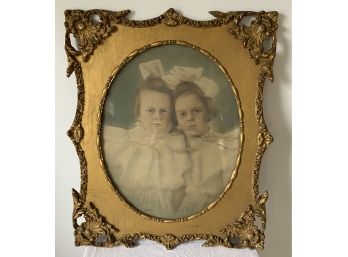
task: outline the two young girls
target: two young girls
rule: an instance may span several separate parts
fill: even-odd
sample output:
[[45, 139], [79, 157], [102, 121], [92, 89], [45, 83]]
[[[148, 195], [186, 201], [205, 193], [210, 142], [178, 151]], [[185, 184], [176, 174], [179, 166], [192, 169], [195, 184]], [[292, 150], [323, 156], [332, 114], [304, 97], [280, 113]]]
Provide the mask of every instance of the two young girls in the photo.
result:
[[215, 202], [228, 184], [235, 166], [239, 148], [239, 128], [231, 132], [227, 138], [212, 131], [209, 125], [215, 114], [212, 99], [206, 96], [201, 88], [193, 81], [176, 81], [174, 91], [168, 88], [169, 83], [160, 77], [152, 72], [139, 87], [135, 99], [135, 114], [137, 118], [137, 122], [133, 128], [128, 130], [104, 126], [103, 134], [104, 138], [104, 156], [110, 176], [120, 192], [134, 207], [147, 214], [163, 218], [181, 218], [193, 215], [207, 208], [211, 203]]

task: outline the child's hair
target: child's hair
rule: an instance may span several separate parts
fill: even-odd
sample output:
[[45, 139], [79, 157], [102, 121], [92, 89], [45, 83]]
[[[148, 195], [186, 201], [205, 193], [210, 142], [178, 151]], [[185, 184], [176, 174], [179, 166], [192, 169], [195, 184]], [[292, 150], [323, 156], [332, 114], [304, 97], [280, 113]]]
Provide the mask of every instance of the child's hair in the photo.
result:
[[196, 95], [206, 108], [208, 115], [208, 121], [209, 121], [214, 118], [217, 112], [217, 111], [214, 105], [212, 98], [208, 97], [205, 96], [203, 91], [194, 83], [192, 82], [185, 81], [181, 82], [176, 86], [174, 98], [174, 104], [178, 98], [183, 95], [188, 95], [192, 94]]
[[150, 76], [146, 78], [144, 82], [140, 84], [136, 91], [135, 98], [134, 112], [136, 117], [138, 117], [140, 113], [140, 98], [141, 92], [146, 91], [154, 91], [162, 93], [168, 95], [170, 99], [171, 105], [171, 114], [172, 118], [174, 117], [174, 113], [173, 94], [172, 90], [167, 86], [163, 79], [156, 77], [155, 77]]

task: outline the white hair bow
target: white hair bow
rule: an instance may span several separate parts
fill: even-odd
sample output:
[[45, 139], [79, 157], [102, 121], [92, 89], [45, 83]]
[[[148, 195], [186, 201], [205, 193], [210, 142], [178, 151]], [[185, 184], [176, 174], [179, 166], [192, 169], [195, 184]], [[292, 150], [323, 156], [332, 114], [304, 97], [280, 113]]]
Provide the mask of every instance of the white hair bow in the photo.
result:
[[160, 77], [164, 76], [165, 73], [161, 62], [159, 59], [154, 59], [154, 60], [146, 62], [147, 63], [140, 63], [139, 66], [140, 71], [142, 76], [144, 80], [150, 75], [154, 77]]
[[164, 75], [162, 78], [172, 90], [175, 90], [176, 86], [181, 82], [185, 81], [192, 82], [198, 86], [203, 92], [206, 97], [210, 97], [212, 98], [217, 94], [218, 90], [217, 84], [214, 81], [202, 76], [203, 69], [202, 67], [198, 68], [194, 68], [183, 66], [174, 66], [168, 75]]
[[184, 81], [191, 82], [195, 83], [203, 92], [205, 96], [213, 98], [218, 92], [218, 87], [214, 81], [202, 76], [203, 68], [201, 67], [197, 68], [193, 68], [185, 66], [175, 66], [170, 70], [169, 74], [165, 74], [161, 61], [159, 59], [155, 59], [138, 65], [143, 79], [145, 79], [149, 76], [158, 77], [162, 78], [171, 89], [174, 90], [179, 83]]

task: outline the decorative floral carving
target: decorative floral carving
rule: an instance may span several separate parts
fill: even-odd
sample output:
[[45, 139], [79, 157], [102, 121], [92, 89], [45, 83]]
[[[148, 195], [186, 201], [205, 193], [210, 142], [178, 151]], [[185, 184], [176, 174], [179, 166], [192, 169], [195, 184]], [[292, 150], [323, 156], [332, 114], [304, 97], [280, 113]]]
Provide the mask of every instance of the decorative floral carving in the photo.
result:
[[[248, 44], [244, 45], [249, 51], [250, 56], [255, 60], [255, 64], [262, 62], [257, 85], [258, 89], [257, 91], [255, 112], [257, 121], [259, 124], [259, 132], [257, 138], [257, 145], [258, 145], [254, 167], [252, 180], [253, 188], [253, 194], [255, 199], [259, 199], [262, 195], [267, 195], [267, 192], [260, 196], [258, 191], [259, 186], [258, 181], [262, 158], [268, 146], [273, 142], [273, 138], [267, 127], [263, 117], [263, 89], [266, 77], [273, 81], [273, 65], [276, 49], [276, 31], [278, 27], [277, 22], [278, 12], [270, 12], [268, 13], [262, 12], [257, 15], [256, 16], [255, 20], [251, 22], [250, 31], [255, 34], [254, 39], [250, 39]], [[272, 39], [272, 45], [270, 49], [265, 51], [264, 50], [262, 45], [263, 41], [268, 39]], [[265, 205], [262, 204], [264, 216], [266, 218], [265, 209]], [[267, 197], [263, 200], [266, 201]]]
[[82, 120], [83, 113], [85, 100], [84, 95], [84, 84], [81, 66], [79, 62], [75, 62], [73, 65], [75, 72], [77, 84], [78, 93], [77, 102], [77, 107], [75, 117], [73, 123], [71, 127], [67, 133], [71, 139], [74, 145], [78, 155], [80, 161], [81, 177], [81, 186], [80, 190], [82, 199], [85, 199], [87, 187], [87, 163], [84, 152], [80, 144], [80, 143], [83, 138], [84, 134], [84, 130], [81, 124]]
[[267, 191], [260, 195], [258, 196], [256, 200], [256, 208], [255, 215], [259, 217], [261, 221], [262, 229], [264, 231], [266, 227], [266, 210], [265, 205], [267, 201], [268, 197], [268, 193]]
[[[152, 19], [141, 21], [127, 20], [126, 16], [130, 13], [130, 9], [118, 12], [114, 12], [103, 10], [91, 10], [87, 11], [79, 10], [69, 10], [65, 11], [66, 21], [65, 20], [66, 34], [66, 49], [69, 65], [67, 71], [69, 77], [74, 70], [73, 65], [76, 61], [76, 57], [82, 53], [83, 60], [87, 62], [96, 47], [116, 29], [116, 24], [121, 24], [134, 27], [148, 27], [163, 23], [169, 26], [187, 25], [195, 27], [211, 27], [220, 26], [226, 24], [230, 24], [233, 26], [228, 30], [239, 39], [248, 50], [251, 58], [258, 64], [261, 59], [265, 60], [265, 64], [262, 68], [263, 72], [267, 74], [271, 81], [273, 77], [272, 67], [275, 54], [277, 21], [278, 12], [250, 12], [246, 11], [240, 12], [229, 12], [225, 13], [217, 11], [209, 11], [216, 19], [208, 21], [198, 21], [187, 18], [181, 15], [171, 7], [164, 14]], [[256, 17], [249, 26], [240, 26], [239, 23], [243, 18], [249, 16]], [[74, 49], [71, 44], [69, 36], [71, 32], [78, 40], [80, 51]], [[273, 39], [272, 46], [269, 50], [264, 51], [263, 42], [269, 39]], [[92, 19], [93, 15], [97, 15], [100, 19], [100, 23]]]
[[[114, 245], [116, 239], [115, 234], [119, 231], [111, 225], [105, 222], [103, 218], [98, 214], [97, 209], [90, 204], [86, 204], [77, 192], [73, 188], [73, 199], [74, 203], [73, 218], [73, 222], [75, 241], [75, 246], [87, 245], [102, 246], [106, 247]], [[77, 219], [83, 216], [85, 220], [79, 226]], [[106, 235], [104, 242], [98, 242], [99, 236], [104, 236], [102, 235]]]
[[167, 234], [162, 236], [157, 236], [149, 234], [144, 233], [140, 233], [137, 238], [132, 238], [135, 239], [147, 239], [152, 240], [161, 244], [165, 246], [167, 250], [173, 249], [180, 244], [188, 241], [195, 240], [206, 240], [206, 242], [204, 242], [202, 246], [209, 247], [211, 246], [222, 245], [229, 247], [231, 247], [231, 245], [225, 244], [223, 243], [228, 240], [225, 237], [225, 239], [215, 235], [203, 234], [190, 234], [177, 237], [171, 234]]
[[179, 243], [179, 241], [177, 237], [171, 234], [167, 234], [161, 237], [160, 238], [160, 243], [164, 245], [167, 249], [171, 249]]
[[133, 235], [127, 235], [119, 239], [118, 242], [114, 242], [117, 244], [115, 245], [121, 244], [128, 248], [131, 248], [136, 246], [137, 245], [136, 243], [136, 239], [140, 238], [138, 233]]
[[264, 122], [261, 127], [260, 131], [258, 135], [257, 142], [258, 146], [263, 149], [264, 147], [264, 149], [273, 142], [273, 138], [271, 134], [269, 132], [265, 126]]
[[[264, 245], [264, 233], [266, 217], [265, 214], [265, 205], [268, 195], [266, 193], [259, 197], [256, 205], [256, 209], [250, 205], [247, 210], [243, 212], [239, 220], [231, 224], [227, 225], [221, 231], [222, 237], [206, 234], [191, 234], [178, 237], [171, 234], [166, 234], [162, 236], [157, 236], [146, 233], [136, 233], [126, 235], [120, 238], [116, 238], [116, 233], [120, 231], [104, 221], [104, 217], [100, 216], [96, 208], [89, 203], [87, 204], [73, 188], [74, 211], [73, 209], [73, 223], [75, 239], [75, 245], [79, 246], [86, 245], [109, 247], [120, 245], [128, 247], [134, 247], [137, 245], [136, 241], [142, 239], [147, 239], [155, 241], [163, 245], [168, 249], [172, 249], [181, 243], [193, 240], [206, 240], [202, 245], [208, 247], [220, 245], [231, 248], [242, 248], [247, 247], [252, 249], [256, 248], [263, 249]], [[263, 224], [261, 228], [255, 225], [255, 220], [258, 216]], [[77, 219], [82, 216], [85, 218], [85, 222], [78, 224]], [[105, 236], [103, 241], [98, 241], [99, 236]]]
[[180, 15], [173, 9], [168, 9], [164, 14], [164, 23], [168, 26], [176, 26], [180, 24]]
[[224, 238], [216, 236], [211, 235], [207, 240], [208, 241], [204, 242], [202, 246], [207, 247], [220, 246], [224, 246], [230, 248], [232, 248], [233, 247], [229, 239], [229, 237], [225, 236]]
[[[131, 11], [127, 10], [118, 12], [113, 12], [102, 10], [91, 10], [87, 11], [79, 10], [66, 10], [65, 13], [66, 22], [65, 20], [66, 33], [65, 37], [66, 49], [69, 65], [67, 71], [69, 77], [74, 70], [73, 66], [76, 61], [76, 56], [82, 54], [83, 61], [87, 61], [97, 46], [99, 44], [113, 32], [117, 29], [114, 23], [116, 23]], [[70, 34], [74, 35], [78, 42], [79, 50], [73, 48], [70, 41]]]
[[[265, 203], [268, 197], [267, 192], [257, 200], [256, 209], [250, 205], [246, 211], [242, 213], [240, 219], [232, 224], [226, 225], [224, 229], [220, 232], [228, 237], [232, 247], [241, 248], [246, 248], [244, 247], [262, 249], [264, 248], [264, 232], [266, 219], [265, 212]], [[262, 226], [260, 229], [255, 223], [256, 217], [259, 217], [261, 221]]]
[[[237, 37], [249, 51], [250, 55], [254, 60], [257, 65], [260, 58], [268, 59], [269, 55], [268, 51], [264, 51], [263, 42], [271, 38], [275, 35], [275, 32], [277, 28], [277, 12], [264, 13], [266, 12], [261, 12], [254, 15], [255, 19], [251, 21], [250, 26], [241, 25], [241, 28], [238, 24], [240, 20], [236, 20], [232, 23], [232, 27], [228, 30]], [[245, 18], [242, 15], [238, 17]]]
[[73, 124], [71, 128], [69, 129], [67, 133], [68, 135], [71, 139], [73, 141], [76, 143], [80, 143], [83, 137], [84, 133], [84, 131], [80, 123], [76, 123], [78, 124]]
[[[271, 81], [273, 81], [273, 73], [272, 68], [276, 50], [276, 31], [278, 27], [277, 23], [278, 13], [276, 12], [229, 12], [225, 13], [216, 11], [212, 11], [211, 14], [217, 18], [224, 20], [225, 23], [232, 24], [228, 31], [232, 33], [236, 38], [242, 42], [244, 47], [248, 50], [250, 57], [254, 60], [255, 64], [259, 64], [262, 60], [263, 63], [261, 68], [262, 74], [266, 74]], [[240, 25], [241, 20], [247, 17], [254, 17], [254, 20], [251, 21], [250, 26]], [[268, 40], [273, 40], [270, 49], [266, 50], [263, 45]]]

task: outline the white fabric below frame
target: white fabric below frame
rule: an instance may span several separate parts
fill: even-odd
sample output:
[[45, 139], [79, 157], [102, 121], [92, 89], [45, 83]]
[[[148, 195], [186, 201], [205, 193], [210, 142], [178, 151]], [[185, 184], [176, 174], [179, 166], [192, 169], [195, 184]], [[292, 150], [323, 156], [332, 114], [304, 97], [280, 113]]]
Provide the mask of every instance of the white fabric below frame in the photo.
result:
[[121, 246], [110, 248], [95, 247], [91, 246], [86, 247], [83, 257], [150, 257], [196, 257], [200, 256], [209, 257], [259, 257], [259, 256], [256, 250], [244, 249], [233, 249], [220, 246], [210, 247], [202, 247], [203, 241], [199, 240], [181, 244], [172, 250], [168, 250], [162, 245], [156, 242], [149, 240], [140, 240], [137, 247], [132, 248], [128, 248]]

